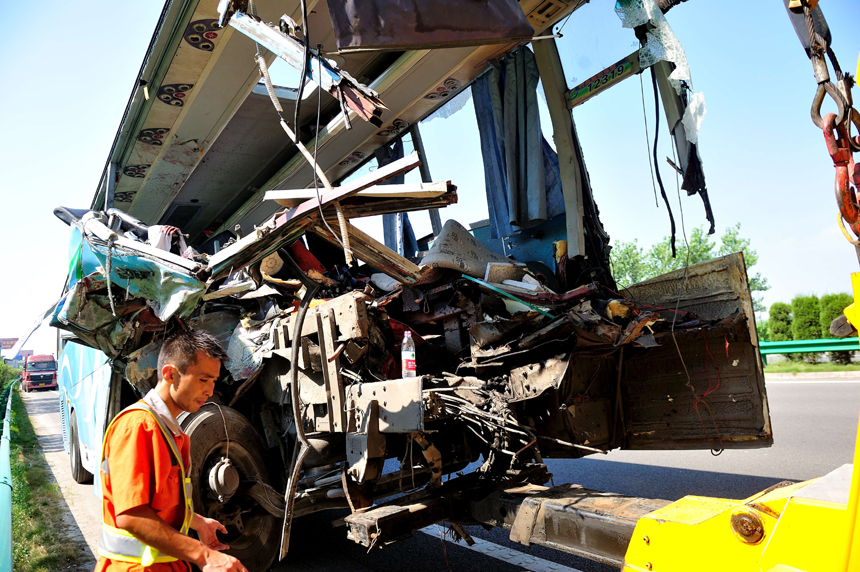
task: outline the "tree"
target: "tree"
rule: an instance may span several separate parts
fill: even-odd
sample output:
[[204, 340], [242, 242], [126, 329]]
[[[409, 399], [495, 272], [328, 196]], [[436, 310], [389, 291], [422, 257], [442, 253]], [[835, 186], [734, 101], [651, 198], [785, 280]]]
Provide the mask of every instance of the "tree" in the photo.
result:
[[768, 328], [770, 337], [770, 341], [789, 341], [794, 339], [792, 333], [791, 326], [792, 322], [791, 307], [787, 303], [777, 302], [770, 307], [768, 323]]
[[[770, 288], [766, 278], [762, 277], [761, 273], [750, 274], [749, 269], [759, 261], [759, 256], [756, 251], [751, 248], [751, 241], [740, 237], [740, 230], [741, 226], [739, 222], [733, 227], [727, 228], [721, 239], [721, 243], [716, 256], [724, 256], [736, 252], [742, 252], [747, 270], [749, 286], [752, 292], [764, 292]], [[757, 312], [764, 311], [764, 307], [760, 297], [754, 299], [754, 304]]]
[[[776, 302], [770, 307], [768, 325], [770, 341], [789, 341], [794, 340], [791, 327], [792, 321], [791, 305], [780, 302]], [[800, 361], [804, 358], [801, 354], [792, 353], [783, 355], [790, 361]]]
[[[645, 252], [636, 239], [631, 242], [618, 242], [612, 249], [610, 259], [612, 274], [618, 284], [626, 286], [640, 282], [671, 271], [683, 268], [687, 262], [689, 250], [689, 265], [694, 264], [736, 252], [743, 253], [748, 272], [750, 291], [755, 292], [767, 291], [770, 287], [760, 273], [749, 275], [749, 269], [758, 262], [759, 258], [755, 250], [751, 249], [749, 239], [740, 238], [740, 222], [734, 226], [727, 228], [722, 236], [718, 246], [706, 232], [703, 227], [694, 228], [689, 239], [689, 247], [682, 241], [677, 243], [677, 256], [672, 258], [670, 239], [666, 237]], [[753, 297], [754, 308], [756, 312], [762, 312], [766, 310], [760, 297]]]
[[6, 383], [18, 377], [21, 373], [21, 369], [16, 369], [10, 366], [1, 360], [0, 361], [0, 390], [5, 387]]
[[769, 323], [766, 321], [762, 321], [756, 320], [755, 324], [758, 338], [759, 342], [764, 341], [771, 341], [770, 336]]
[[[792, 335], [795, 340], [809, 340], [821, 338], [820, 315], [820, 303], [818, 298], [814, 295], [803, 296], [802, 294], [794, 297], [791, 304], [792, 312]], [[818, 353], [808, 353], [803, 356], [810, 363], [815, 364], [818, 360]]]
[[610, 260], [612, 274], [619, 284], [628, 285], [637, 283], [645, 280], [650, 276], [646, 264], [644, 250], [639, 246], [637, 238], [631, 242], [623, 243], [619, 243], [612, 249]]
[[[820, 298], [820, 325], [822, 338], [830, 338], [834, 337], [830, 333], [830, 323], [835, 319], [842, 315], [845, 308], [849, 305], [853, 303], [853, 297], [846, 293], [838, 293], [825, 295]], [[829, 352], [830, 360], [837, 363], [846, 364], [851, 363], [852, 357], [852, 351], [834, 351], [836, 352]]]

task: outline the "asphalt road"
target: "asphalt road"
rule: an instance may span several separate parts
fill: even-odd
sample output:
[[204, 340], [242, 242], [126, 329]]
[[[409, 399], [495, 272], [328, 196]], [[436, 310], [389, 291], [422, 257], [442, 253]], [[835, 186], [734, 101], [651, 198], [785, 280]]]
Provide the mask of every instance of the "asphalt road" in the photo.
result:
[[58, 392], [54, 390], [20, 393], [25, 403], [29, 417], [40, 442], [45, 457], [50, 469], [62, 492], [68, 511], [65, 519], [69, 530], [76, 539], [82, 543], [82, 548], [93, 557], [81, 567], [81, 570], [92, 570], [96, 561], [95, 556], [100, 532], [101, 516], [101, 502], [93, 494], [93, 485], [79, 485], [71, 477], [69, 458], [64, 449], [58, 397]]
[[[860, 402], [860, 380], [840, 380], [790, 381], [768, 381], [767, 385], [775, 442], [769, 449], [728, 450], [716, 457], [708, 451], [616, 451], [605, 456], [576, 460], [547, 460], [556, 484], [571, 482], [595, 489], [635, 496], [675, 500], [689, 494], [742, 499], [782, 480], [804, 480], [821, 476], [852, 460]], [[440, 538], [436, 529], [416, 533], [414, 538], [382, 550], [367, 551], [345, 538], [345, 529], [331, 529], [332, 512], [304, 517], [295, 525], [288, 559], [274, 568], [280, 572], [300, 570], [364, 572], [373, 570], [448, 571], [490, 568], [501, 572], [527, 570], [570, 570], [609, 572], [613, 568], [540, 547], [526, 547], [510, 543], [505, 530], [486, 531], [477, 526], [468, 530], [479, 543], [471, 548]], [[37, 432], [44, 435], [47, 456], [73, 514], [91, 545], [97, 541], [98, 501], [90, 496], [92, 487], [75, 484], [68, 475], [68, 460], [61, 446], [57, 392], [25, 395], [31, 416], [38, 412]]]

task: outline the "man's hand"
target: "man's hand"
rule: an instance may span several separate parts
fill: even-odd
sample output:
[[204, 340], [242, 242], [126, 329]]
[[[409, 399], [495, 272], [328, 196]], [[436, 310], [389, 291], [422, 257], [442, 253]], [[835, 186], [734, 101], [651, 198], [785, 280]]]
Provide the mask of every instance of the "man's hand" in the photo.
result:
[[[149, 505], [141, 505], [117, 515], [116, 522], [118, 527], [129, 532], [141, 541], [167, 555], [196, 564], [204, 572], [249, 572], [236, 558], [215, 550], [206, 543], [183, 534], [163, 521]], [[216, 530], [227, 531], [216, 521], [205, 518], [195, 513], [191, 525], [201, 536], [201, 541], [206, 533], [210, 534], [209, 542], [213, 542], [220, 546], [224, 546], [217, 539]], [[207, 532], [200, 532], [203, 528]]]
[[248, 572], [246, 568], [235, 558], [224, 553], [210, 550], [206, 554], [204, 563], [201, 567], [201, 572]]
[[195, 513], [193, 520], [192, 518], [191, 526], [198, 534], [200, 541], [210, 549], [219, 551], [229, 549], [229, 546], [220, 542], [217, 537], [217, 532], [227, 533], [226, 529], [221, 523], [214, 519], [208, 518]]

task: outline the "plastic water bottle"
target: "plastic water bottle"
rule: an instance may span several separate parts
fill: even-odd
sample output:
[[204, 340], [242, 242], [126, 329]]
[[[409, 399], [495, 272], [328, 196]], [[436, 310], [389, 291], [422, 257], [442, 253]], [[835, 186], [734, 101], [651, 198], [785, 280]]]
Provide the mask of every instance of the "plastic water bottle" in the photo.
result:
[[415, 343], [412, 337], [412, 332], [407, 329], [404, 334], [401, 350], [402, 368], [402, 378], [416, 377]]

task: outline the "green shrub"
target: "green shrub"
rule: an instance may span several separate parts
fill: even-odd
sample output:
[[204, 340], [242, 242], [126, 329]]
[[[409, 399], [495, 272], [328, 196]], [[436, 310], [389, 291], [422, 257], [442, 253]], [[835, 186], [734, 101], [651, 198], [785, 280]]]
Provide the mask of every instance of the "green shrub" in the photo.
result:
[[[830, 333], [830, 325], [832, 321], [842, 315], [845, 308], [853, 303], [853, 296], [845, 293], [823, 295], [820, 300], [820, 325], [822, 338], [830, 338], [834, 337]], [[829, 352], [831, 361], [842, 364], [846, 364], [851, 363], [852, 357], [852, 351]]]
[[[792, 318], [790, 305], [782, 302], [776, 302], [770, 307], [768, 323], [768, 330], [770, 341], [792, 341], [793, 337], [791, 329]], [[791, 361], [798, 361], [802, 359], [801, 354], [785, 354], [786, 358]]]
[[[818, 297], [814, 295], [803, 296], [798, 294], [791, 302], [792, 318], [791, 327], [793, 339], [798, 340], [804, 340], [821, 339], [820, 314], [820, 303]], [[809, 363], [816, 364], [820, 356], [816, 353], [809, 353], [805, 354], [801, 354]]]
[[5, 386], [6, 383], [20, 376], [22, 369], [17, 369], [12, 367], [7, 364], [0, 361], [0, 385]]
[[769, 324], [768, 322], [756, 320], [755, 324], [758, 338], [760, 342], [763, 341], [771, 341], [770, 336]]
[[781, 302], [776, 302], [770, 307], [768, 323], [768, 329], [770, 337], [770, 341], [789, 341], [793, 339], [791, 328], [792, 319], [791, 312], [791, 306]]

